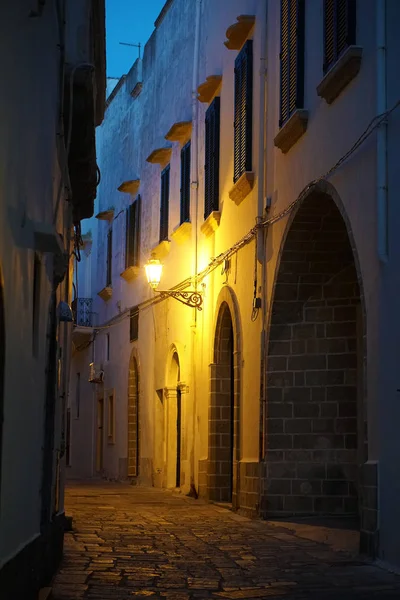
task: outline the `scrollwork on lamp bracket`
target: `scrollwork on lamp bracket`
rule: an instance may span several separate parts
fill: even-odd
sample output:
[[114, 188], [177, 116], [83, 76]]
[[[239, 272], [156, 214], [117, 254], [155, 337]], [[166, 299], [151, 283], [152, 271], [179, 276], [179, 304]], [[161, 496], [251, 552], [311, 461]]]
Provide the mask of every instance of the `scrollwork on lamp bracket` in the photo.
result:
[[161, 297], [172, 297], [176, 299], [180, 302], [187, 306], [194, 308], [200, 311], [202, 310], [202, 306], [203, 300], [201, 292], [191, 291], [176, 291], [172, 290], [164, 291], [157, 291]]

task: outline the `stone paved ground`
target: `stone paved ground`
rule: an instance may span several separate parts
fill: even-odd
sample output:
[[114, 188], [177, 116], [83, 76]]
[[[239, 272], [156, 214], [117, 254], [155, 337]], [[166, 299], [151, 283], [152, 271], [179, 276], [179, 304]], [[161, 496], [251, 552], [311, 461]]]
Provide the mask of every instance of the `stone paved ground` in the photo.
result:
[[317, 599], [325, 600], [400, 599], [400, 578], [342, 552], [335, 551], [329, 546], [294, 535], [286, 528], [265, 522], [249, 520], [221, 507], [160, 490], [139, 488], [121, 484], [75, 484], [68, 489], [66, 501], [67, 513], [73, 516], [73, 532], [66, 534], [64, 560], [53, 586], [53, 600], [69, 600], [80, 598], [103, 600], [128, 600], [155, 598], [174, 600], [203, 599], [244, 599], [263, 598], [284, 600]]

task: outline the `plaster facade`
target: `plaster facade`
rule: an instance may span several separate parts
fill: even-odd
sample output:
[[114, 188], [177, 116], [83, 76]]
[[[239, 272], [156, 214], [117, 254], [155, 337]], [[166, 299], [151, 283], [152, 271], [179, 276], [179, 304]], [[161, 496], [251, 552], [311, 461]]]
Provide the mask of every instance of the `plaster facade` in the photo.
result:
[[[115, 437], [112, 443], [103, 442], [102, 474], [111, 478], [128, 477], [128, 388], [130, 357], [134, 348], [139, 364], [139, 473], [135, 481], [200, 493], [212, 500], [227, 501], [245, 513], [264, 516], [319, 515], [359, 516], [362, 550], [391, 563], [400, 563], [398, 537], [391, 534], [400, 527], [397, 494], [399, 475], [393, 456], [397, 451], [396, 416], [398, 392], [396, 361], [398, 272], [396, 146], [400, 113], [395, 109], [378, 128], [376, 118], [399, 101], [395, 62], [399, 50], [395, 32], [399, 17], [397, 0], [356, 2], [356, 43], [347, 56], [357, 61], [357, 69], [342, 71], [334, 91], [323, 70], [323, 2], [304, 2], [304, 101], [289, 121], [280, 128], [280, 2], [187, 2], [176, 0], [167, 3], [145, 48], [143, 62], [137, 61], [112, 92], [97, 142], [102, 179], [96, 209], [98, 214], [113, 209], [113, 221], [92, 221], [94, 274], [91, 282], [98, 327], [94, 342], [94, 355], [103, 356], [106, 333], [110, 336], [110, 360], [103, 364], [104, 382], [86, 399], [92, 410], [101, 389], [115, 389]], [[125, 210], [139, 193], [141, 199], [140, 268], [154, 249], [164, 264], [160, 290], [169, 290], [199, 272], [203, 275], [193, 282], [204, 295], [201, 313], [168, 298], [156, 303], [141, 268], [129, 282], [119, 275], [125, 270]], [[234, 185], [234, 153], [235, 59], [248, 38], [253, 40], [252, 172]], [[205, 113], [214, 96], [220, 96], [219, 209], [204, 223]], [[190, 222], [180, 226], [180, 151], [190, 136], [192, 149]], [[159, 244], [161, 170], [170, 164], [168, 239]], [[112, 293], [106, 301], [97, 295], [106, 285], [105, 276], [107, 231], [113, 229]], [[219, 264], [218, 258], [245, 236], [259, 219], [273, 220]], [[191, 131], [178, 142], [164, 139], [173, 124], [191, 122]], [[129, 309], [139, 304], [139, 334], [137, 340], [129, 342]], [[133, 195], [117, 191], [122, 182], [139, 181]], [[344, 157], [372, 122], [372, 130], [355, 151]], [[202, 271], [217, 258], [218, 268]], [[261, 308], [254, 307], [253, 298], [261, 298]]]
[[[72, 247], [72, 203], [66, 202], [71, 193], [66, 154], [63, 117], [64, 89], [68, 69], [83, 61], [95, 61], [94, 54], [98, 49], [90, 32], [101, 34], [101, 28], [93, 27], [90, 2], [71, 2], [67, 7], [61, 2], [47, 3], [29, 0], [13, 3], [3, 3], [0, 9], [0, 63], [6, 85], [0, 99], [1, 122], [0, 127], [0, 586], [2, 598], [37, 598], [38, 589], [49, 582], [60, 561], [63, 543], [65, 419], [64, 408], [68, 391], [71, 333], [71, 324], [60, 320], [60, 301], [69, 302], [71, 297], [72, 262], [69, 258]], [[101, 115], [101, 82], [101, 73], [98, 78], [97, 107]], [[100, 71], [104, 66], [104, 58], [95, 64]], [[99, 18], [101, 2], [94, 13]], [[95, 114], [87, 116], [94, 124]]]

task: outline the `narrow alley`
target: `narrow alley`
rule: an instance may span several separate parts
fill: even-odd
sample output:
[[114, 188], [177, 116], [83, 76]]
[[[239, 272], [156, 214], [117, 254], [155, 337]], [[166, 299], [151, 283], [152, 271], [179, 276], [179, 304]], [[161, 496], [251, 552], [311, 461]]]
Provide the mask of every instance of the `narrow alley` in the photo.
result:
[[[358, 558], [354, 552], [340, 551], [340, 537], [333, 536], [328, 544], [318, 543], [305, 534], [307, 527], [297, 527], [295, 533], [285, 525], [247, 519], [220, 506], [158, 489], [97, 481], [89, 484], [75, 483], [70, 485], [66, 494], [67, 514], [73, 517], [73, 531], [66, 534], [64, 560], [53, 586], [52, 600], [70, 600], [78, 598], [109, 600], [141, 599], [150, 597], [183, 600], [202, 598], [238, 599], [263, 598], [299, 599], [308, 598], [355, 600], [378, 598], [400, 598], [400, 578]], [[352, 532], [347, 533], [346, 543], [352, 542]]]

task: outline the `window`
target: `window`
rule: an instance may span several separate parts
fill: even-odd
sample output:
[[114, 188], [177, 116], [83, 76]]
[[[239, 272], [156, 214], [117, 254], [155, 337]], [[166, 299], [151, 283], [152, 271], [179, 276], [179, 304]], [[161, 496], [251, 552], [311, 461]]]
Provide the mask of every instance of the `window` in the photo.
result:
[[108, 426], [107, 430], [108, 436], [108, 443], [114, 443], [115, 439], [115, 414], [114, 397], [114, 393], [110, 392], [108, 395]]
[[135, 266], [139, 266], [140, 233], [140, 195], [135, 202], [129, 206], [126, 212], [126, 245], [125, 264], [125, 268]]
[[138, 340], [139, 318], [139, 307], [135, 307], [131, 309], [130, 314], [130, 341], [132, 342]]
[[106, 277], [106, 287], [110, 287], [112, 284], [112, 230], [111, 228], [108, 232], [107, 237], [107, 256]]
[[108, 332], [105, 337], [105, 360], [107, 363], [110, 359], [110, 335]]
[[161, 178], [161, 191], [160, 214], [160, 242], [168, 239], [169, 210], [169, 196], [170, 174], [170, 164], [162, 171]]
[[280, 118], [279, 125], [281, 128], [297, 108], [303, 108], [304, 102], [304, 57], [305, 15], [304, 0], [281, 0], [281, 43], [280, 66], [281, 78], [280, 101]]
[[34, 257], [33, 274], [33, 281], [32, 314], [32, 350], [33, 356], [37, 356], [38, 352], [39, 342], [39, 335], [40, 313], [40, 300], [41, 292], [40, 294], [41, 282], [41, 263], [39, 258], [36, 253]]
[[182, 223], [190, 221], [190, 194], [191, 148], [190, 140], [181, 150], [181, 179], [180, 202], [180, 223]]
[[356, 0], [324, 0], [324, 62], [323, 67], [324, 75], [329, 70], [348, 46], [356, 44]]
[[252, 40], [248, 40], [245, 44], [235, 60], [235, 96], [234, 119], [234, 183], [238, 180], [245, 171], [251, 171], [252, 165], [252, 97], [253, 75], [253, 44]]
[[205, 122], [205, 193], [204, 220], [212, 213], [211, 212], [219, 210], [219, 169], [220, 147], [220, 98], [216, 97], [206, 111]]

